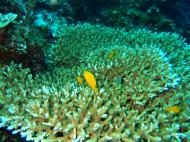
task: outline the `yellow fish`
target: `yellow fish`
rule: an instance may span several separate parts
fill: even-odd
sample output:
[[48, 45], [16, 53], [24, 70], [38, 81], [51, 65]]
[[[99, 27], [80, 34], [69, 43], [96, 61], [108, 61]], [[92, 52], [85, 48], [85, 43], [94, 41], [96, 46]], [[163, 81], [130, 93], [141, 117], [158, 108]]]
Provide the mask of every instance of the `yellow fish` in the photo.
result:
[[84, 71], [84, 76], [86, 81], [91, 88], [97, 93], [98, 90], [96, 86], [96, 81], [94, 76], [91, 72], [87, 71]]
[[113, 59], [116, 55], [117, 51], [114, 49], [109, 53], [108, 57], [109, 59]]
[[82, 84], [83, 82], [82, 78], [78, 76], [77, 78], [76, 76], [76, 79], [79, 84]]
[[165, 110], [169, 112], [178, 113], [181, 111], [180, 107], [178, 106], [169, 106], [171, 107], [167, 107]]

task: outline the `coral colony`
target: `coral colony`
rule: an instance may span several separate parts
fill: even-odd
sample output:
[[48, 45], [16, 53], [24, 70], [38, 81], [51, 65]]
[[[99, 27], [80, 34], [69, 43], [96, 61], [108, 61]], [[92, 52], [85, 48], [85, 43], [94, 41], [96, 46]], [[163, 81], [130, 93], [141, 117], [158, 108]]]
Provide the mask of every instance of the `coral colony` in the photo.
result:
[[[178, 33], [164, 32], [156, 32], [146, 28], [130, 28], [129, 30], [118, 28], [109, 27], [102, 24], [96, 24], [85, 22], [72, 24], [67, 22], [68, 19], [60, 18], [54, 13], [42, 11], [35, 13], [35, 9], [32, 5], [34, 1], [18, 1], [14, 1], [14, 7], [21, 7], [14, 13], [0, 13], [0, 57], [0, 141], [11, 141], [50, 142], [186, 142], [190, 141], [190, 45]], [[49, 10], [53, 10], [57, 8], [61, 0], [41, 1], [35, 1], [38, 4], [49, 6]], [[120, 3], [131, 3], [126, 0]], [[69, 4], [68, 0], [65, 4]], [[51, 32], [51, 36], [47, 34]]]

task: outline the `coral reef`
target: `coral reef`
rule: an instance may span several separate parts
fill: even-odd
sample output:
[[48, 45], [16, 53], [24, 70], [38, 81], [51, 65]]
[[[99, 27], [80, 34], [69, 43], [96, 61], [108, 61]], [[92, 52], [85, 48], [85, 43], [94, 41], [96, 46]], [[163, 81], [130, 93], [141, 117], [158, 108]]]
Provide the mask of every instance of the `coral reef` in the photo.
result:
[[[137, 142], [142, 141], [165, 142], [185, 142], [190, 141], [190, 71], [190, 47], [180, 35], [165, 32], [159, 33], [146, 30], [178, 32], [189, 39], [190, 22], [188, 18], [190, 5], [188, 0], [113, 0], [3, 0], [0, 7], [0, 141], [33, 141], [37, 142], [44, 141], [85, 141], [89, 142], [104, 141], [128, 141]], [[98, 25], [85, 24], [87, 22], [106, 25], [112, 27], [106, 27]], [[80, 22], [84, 22], [84, 24], [73, 24]]]
[[143, 0], [106, 0], [70, 0], [7, 0], [2, 2], [2, 7], [0, 7], [0, 12], [6, 13], [10, 12], [14, 12], [18, 15], [18, 19], [30, 19], [31, 16], [38, 15], [41, 11], [46, 10], [49, 12], [56, 12], [60, 16], [64, 16], [69, 22], [82, 21], [87, 21], [93, 23], [100, 23], [108, 26], [119, 27], [130, 29], [136, 27], [144, 27], [148, 28], [152, 30], [164, 31], [177, 32], [189, 39], [189, 28], [190, 28], [188, 19], [190, 6], [188, 0]]
[[[85, 141], [89, 142], [102, 141], [153, 141], [157, 142], [164, 141], [168, 142], [189, 141], [190, 135], [190, 112], [189, 108], [190, 102], [190, 75], [189, 71], [190, 65], [190, 46], [185, 43], [184, 39], [176, 34], [166, 33], [154, 33], [144, 29], [125, 31], [120, 29], [115, 30], [101, 26], [96, 26], [88, 24], [63, 26], [58, 34], [58, 42], [51, 48], [47, 49], [45, 54], [48, 61], [53, 67], [53, 71], [46, 73], [40, 73], [33, 77], [29, 69], [25, 69], [20, 65], [12, 63], [0, 69], [0, 127], [7, 127], [13, 134], [18, 133], [27, 140], [36, 141]], [[85, 80], [83, 74], [86, 69], [93, 74], [93, 82], [96, 78], [96, 86], [98, 91], [94, 91]], [[179, 109], [176, 111], [167, 111], [174, 106]], [[81, 77], [82, 83], [77, 82], [76, 77]]]
[[109, 46], [113, 44], [120, 44], [121, 37], [123, 36], [123, 39], [125, 33], [119, 30], [114, 30], [110, 28], [106, 28], [104, 31], [104, 27], [98, 26], [92, 26], [88, 24], [83, 24], [82, 29], [80, 25], [76, 26], [73, 25], [69, 26], [65, 25], [64, 27], [62, 26], [58, 32], [58, 40], [56, 44], [48, 50], [48, 48], [45, 52], [46, 58], [48, 58], [49, 63], [51, 63], [55, 66], [70, 66], [78, 64], [80, 64], [81, 61], [82, 63], [84, 59], [90, 51], [95, 50], [96, 48]]
[[0, 12], [0, 29], [1, 29], [7, 26], [8, 24], [16, 19], [17, 15], [13, 13], [9, 13], [5, 15], [2, 15]]

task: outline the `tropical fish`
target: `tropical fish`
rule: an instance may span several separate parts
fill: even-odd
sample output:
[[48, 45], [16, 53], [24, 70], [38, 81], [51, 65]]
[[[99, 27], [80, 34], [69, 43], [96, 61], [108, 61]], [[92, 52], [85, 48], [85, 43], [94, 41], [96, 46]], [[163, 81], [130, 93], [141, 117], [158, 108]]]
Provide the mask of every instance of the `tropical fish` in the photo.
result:
[[112, 59], [116, 56], [117, 52], [114, 48], [109, 54], [108, 57], [110, 59]]
[[82, 78], [79, 76], [77, 76], [76, 79], [79, 84], [82, 84], [83, 82]]
[[108, 57], [109, 59], [113, 59], [116, 55], [117, 51], [114, 49], [109, 53]]
[[167, 107], [165, 110], [169, 112], [178, 113], [181, 111], [180, 107], [178, 106], [169, 106], [171, 107]]
[[97, 86], [96, 81], [94, 75], [90, 72], [88, 71], [84, 71], [84, 76], [86, 81], [91, 88], [96, 92], [98, 91], [97, 87], [96, 84]]

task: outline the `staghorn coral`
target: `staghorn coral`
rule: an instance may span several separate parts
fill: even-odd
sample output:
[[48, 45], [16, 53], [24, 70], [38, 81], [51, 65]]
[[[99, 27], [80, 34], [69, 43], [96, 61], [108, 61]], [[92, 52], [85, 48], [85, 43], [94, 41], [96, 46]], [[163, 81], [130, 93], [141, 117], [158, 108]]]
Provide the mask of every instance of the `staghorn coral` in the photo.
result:
[[124, 36], [125, 32], [118, 30], [114, 30], [110, 28], [107, 28], [99, 26], [92, 26], [89, 24], [82, 24], [84, 25], [73, 26], [75, 25], [61, 27], [61, 28], [58, 34], [58, 41], [46, 54], [47, 58], [48, 58], [50, 63], [51, 63], [55, 66], [71, 66], [82, 63], [81, 62], [81, 60], [85, 58], [89, 52], [103, 46], [109, 46], [113, 44], [120, 44], [120, 41], [123, 34], [123, 38]]
[[[39, 74], [33, 79], [28, 69], [23, 69], [19, 66], [12, 64], [6, 68], [0, 70], [1, 91], [0, 93], [2, 106], [0, 110], [0, 127], [6, 127], [14, 133], [19, 133], [28, 140], [37, 141], [112, 141], [158, 141], [189, 141], [190, 132], [189, 123], [190, 119], [189, 102], [190, 97], [189, 94], [190, 87], [189, 82], [190, 50], [189, 46], [180, 37], [175, 34], [163, 33], [155, 33], [145, 30], [130, 31], [128, 32], [84, 24], [76, 26], [68, 26], [67, 29], [75, 29], [68, 33], [67, 40], [63, 40], [63, 44], [68, 46], [65, 48], [74, 47], [68, 52], [71, 53], [66, 59], [71, 59], [72, 66], [68, 68], [59, 62], [65, 60], [65, 54], [61, 52], [64, 47], [59, 45], [51, 51], [56, 51], [58, 60], [52, 60], [53, 64], [57, 66], [52, 73]], [[86, 83], [78, 84], [74, 77], [78, 76], [82, 76], [84, 69], [93, 72], [97, 82], [98, 93], [94, 92]], [[178, 114], [172, 113], [165, 111], [168, 107], [178, 105], [182, 108]], [[75, 62], [72, 58], [74, 53], [79, 56], [80, 61]], [[111, 58], [108, 57], [113, 50], [116, 54]], [[94, 42], [95, 48], [91, 48]], [[16, 87], [10, 86], [14, 83]], [[61, 45], [61, 40], [57, 43]], [[79, 51], [73, 53], [75, 49]], [[51, 56], [56, 56], [53, 52]], [[59, 39], [63, 39], [61, 35]]]
[[[132, 95], [132, 96], [128, 98], [139, 98], [141, 96], [141, 98], [146, 97], [154, 98], [156, 94], [166, 91], [171, 88], [175, 88], [178, 83], [180, 79], [176, 73], [174, 73], [168, 60], [164, 53], [159, 49], [155, 47], [151, 46], [147, 47], [145, 45], [141, 48], [138, 46], [132, 48], [125, 46], [115, 46], [111, 48], [100, 50], [98, 54], [93, 52], [91, 54], [87, 60], [90, 64], [89, 69], [96, 73], [102, 75], [98, 78], [102, 85], [104, 84], [108, 87], [114, 87], [112, 82], [123, 92], [128, 93]], [[114, 50], [116, 53], [116, 57], [113, 59], [109, 59], [107, 53]], [[97, 66], [91, 66], [95, 64]], [[135, 95], [140, 95], [139, 97]], [[95, 59], [92, 58], [95, 57]]]

